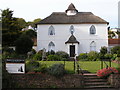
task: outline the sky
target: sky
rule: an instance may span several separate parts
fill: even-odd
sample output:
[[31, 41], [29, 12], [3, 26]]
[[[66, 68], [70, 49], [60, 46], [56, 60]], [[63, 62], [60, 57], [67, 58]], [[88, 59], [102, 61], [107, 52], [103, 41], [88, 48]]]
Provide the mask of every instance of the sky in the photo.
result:
[[112, 28], [117, 28], [118, 26], [118, 3], [120, 0], [0, 0], [0, 9], [4, 10], [5, 9], [9, 8], [15, 12], [12, 13], [14, 13], [13, 15], [14, 17], [23, 18], [27, 21], [33, 21], [35, 19], [39, 18], [43, 19], [51, 14], [53, 13], [51, 12], [65, 12], [65, 11], [71, 3], [73, 3], [78, 11], [81, 12], [91, 12], [97, 16], [98, 16], [109, 22], [109, 26]]

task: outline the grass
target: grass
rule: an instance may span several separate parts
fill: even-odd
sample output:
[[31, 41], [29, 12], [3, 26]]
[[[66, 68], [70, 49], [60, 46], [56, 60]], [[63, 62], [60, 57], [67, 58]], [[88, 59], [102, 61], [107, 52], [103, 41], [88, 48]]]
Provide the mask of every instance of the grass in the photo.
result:
[[[83, 70], [87, 70], [88, 72], [95, 73], [97, 72], [97, 70], [101, 69], [101, 62], [99, 61], [79, 61], [79, 64], [82, 69]], [[65, 69], [71, 72], [74, 72], [74, 61], [65, 61]], [[64, 64], [64, 61], [38, 61], [45, 64], [47, 64], [48, 67], [52, 65], [53, 64], [57, 63], [61, 63]], [[114, 63], [112, 63], [112, 67], [116, 67], [117, 69], [118, 64]], [[104, 69], [106, 67], [104, 63]], [[109, 62], [106, 63], [109, 65]]]

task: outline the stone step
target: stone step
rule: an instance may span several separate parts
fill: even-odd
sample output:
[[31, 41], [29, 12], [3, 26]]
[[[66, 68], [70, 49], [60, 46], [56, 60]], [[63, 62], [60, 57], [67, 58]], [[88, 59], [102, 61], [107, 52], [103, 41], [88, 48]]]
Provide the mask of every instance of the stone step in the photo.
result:
[[107, 85], [109, 84], [105, 82], [87, 82], [86, 81], [85, 86], [97, 86], [104, 85], [102, 86]]
[[85, 79], [85, 82], [107, 82], [107, 80], [105, 79]]
[[114, 88], [112, 86], [108, 85], [102, 85], [96, 86], [92, 85], [94, 86], [90, 85], [92, 86], [86, 86], [83, 88], [90, 88], [88, 89], [96, 88], [94, 89], [101, 88]]

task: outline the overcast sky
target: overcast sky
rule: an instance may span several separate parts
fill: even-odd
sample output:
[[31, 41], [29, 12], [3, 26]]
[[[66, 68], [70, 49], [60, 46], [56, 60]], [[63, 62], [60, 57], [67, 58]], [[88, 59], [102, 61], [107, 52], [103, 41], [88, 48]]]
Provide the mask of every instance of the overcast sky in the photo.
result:
[[0, 0], [0, 9], [5, 10], [3, 9], [9, 8], [14, 11], [14, 17], [24, 18], [27, 21], [32, 21], [37, 18], [39, 18], [43, 19], [48, 16], [53, 12], [64, 12], [68, 7], [70, 3], [73, 3], [78, 11], [81, 12], [91, 12], [95, 14], [95, 15], [100, 17], [104, 19], [110, 23], [109, 26], [112, 28], [118, 27], [118, 1], [120, 1], [120, 0]]

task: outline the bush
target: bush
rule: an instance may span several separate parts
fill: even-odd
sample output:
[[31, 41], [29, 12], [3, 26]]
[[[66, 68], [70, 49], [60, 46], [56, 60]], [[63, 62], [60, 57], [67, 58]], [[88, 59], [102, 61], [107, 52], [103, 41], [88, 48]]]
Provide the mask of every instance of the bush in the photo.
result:
[[116, 46], [112, 48], [111, 49], [111, 54], [115, 54], [120, 55], [120, 46]]
[[40, 60], [38, 61], [42, 60], [42, 55], [38, 53], [36, 53], [33, 57], [34, 60]]
[[105, 55], [107, 52], [107, 47], [103, 46], [105, 47], [101, 47], [100, 52], [101, 54]]
[[62, 76], [65, 74], [65, 69], [63, 64], [53, 64], [52, 66], [48, 68], [48, 73], [52, 75], [57, 77]]
[[66, 60], [70, 57], [69, 56], [68, 53], [67, 53], [63, 51], [58, 51], [58, 53], [57, 51], [55, 55], [58, 55], [59, 56], [61, 61]]
[[46, 64], [42, 64], [40, 63], [38, 68], [34, 69], [35, 72], [40, 72], [45, 73], [47, 71], [47, 67]]
[[112, 59], [113, 55], [108, 53], [106, 54], [105, 55], [105, 59]]
[[113, 60], [115, 60], [117, 58], [117, 54], [113, 54], [112, 59]]
[[114, 73], [118, 73], [118, 70], [113, 67], [108, 67], [110, 68], [105, 68], [97, 71], [97, 76], [102, 77], [107, 77], [111, 74]]
[[86, 61], [88, 57], [87, 53], [80, 53], [79, 57], [78, 55], [78, 60], [83, 60], [84, 61], [85, 60]]
[[35, 69], [39, 68], [39, 62], [35, 61], [28, 61], [26, 64], [26, 72], [30, 71], [34, 71]]
[[54, 55], [55, 53], [52, 49], [50, 52], [49, 50], [46, 54], [47, 56], [50, 55]]
[[92, 61], [96, 61], [99, 55], [98, 54], [96, 51], [92, 51], [88, 53], [88, 60]]
[[47, 60], [50, 61], [59, 61], [60, 60], [60, 56], [56, 55], [48, 55]]

